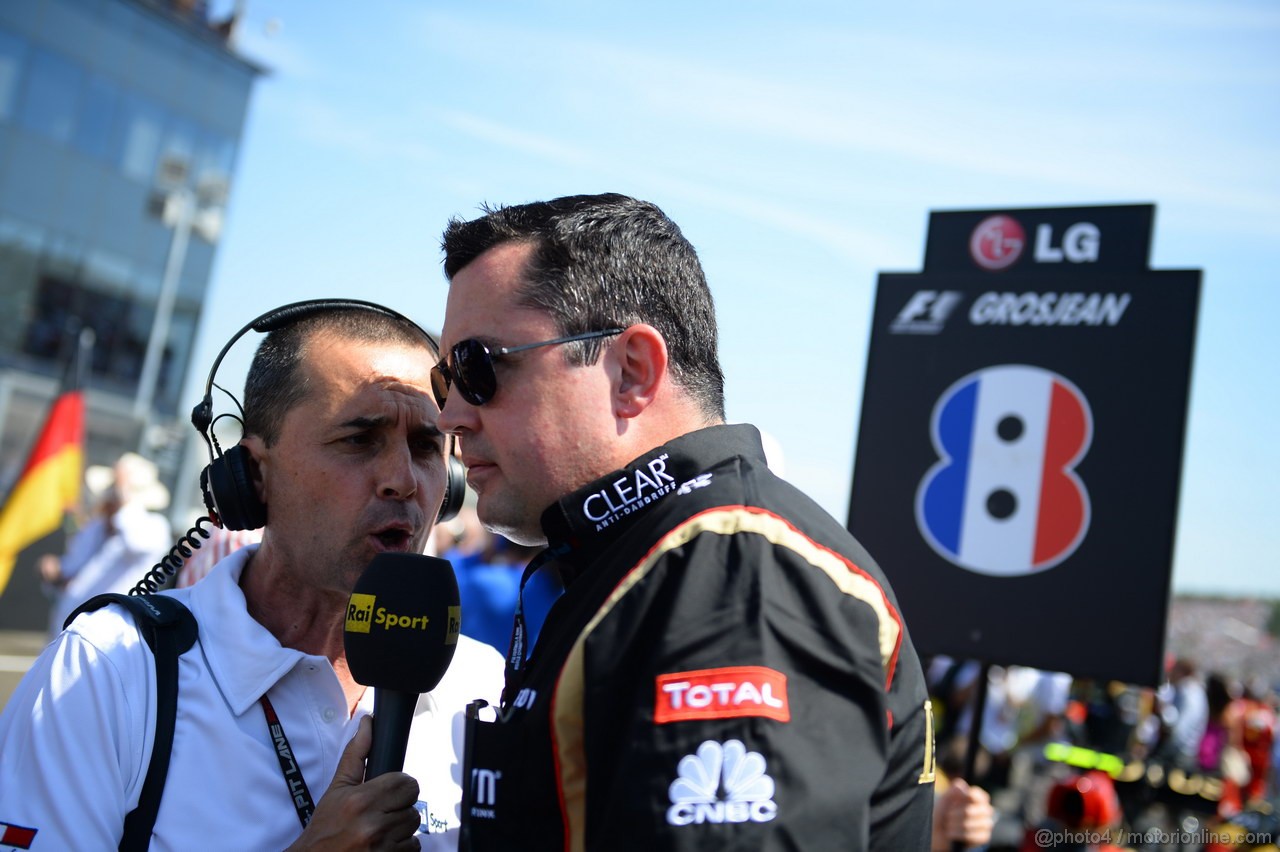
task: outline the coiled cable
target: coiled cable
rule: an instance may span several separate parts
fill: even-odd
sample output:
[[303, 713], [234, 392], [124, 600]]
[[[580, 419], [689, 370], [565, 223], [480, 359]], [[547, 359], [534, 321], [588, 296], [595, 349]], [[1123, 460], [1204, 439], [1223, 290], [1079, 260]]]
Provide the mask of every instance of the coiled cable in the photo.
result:
[[135, 596], [155, 593], [161, 590], [183, 565], [184, 561], [192, 556], [204, 543], [201, 539], [208, 540], [211, 536], [211, 532], [205, 529], [205, 524], [215, 525], [214, 519], [202, 515], [184, 536], [179, 537], [173, 548], [128, 592]]

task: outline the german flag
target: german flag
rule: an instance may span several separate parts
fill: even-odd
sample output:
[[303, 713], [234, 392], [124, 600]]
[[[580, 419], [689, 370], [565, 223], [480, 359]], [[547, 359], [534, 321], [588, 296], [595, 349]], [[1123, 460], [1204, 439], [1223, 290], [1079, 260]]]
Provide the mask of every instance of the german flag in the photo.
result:
[[81, 373], [87, 364], [86, 349], [92, 345], [92, 332], [82, 333], [76, 354], [19, 478], [0, 511], [0, 595], [6, 588], [18, 555], [23, 549], [59, 528], [66, 512], [73, 510], [79, 501], [83, 467], [85, 415]]

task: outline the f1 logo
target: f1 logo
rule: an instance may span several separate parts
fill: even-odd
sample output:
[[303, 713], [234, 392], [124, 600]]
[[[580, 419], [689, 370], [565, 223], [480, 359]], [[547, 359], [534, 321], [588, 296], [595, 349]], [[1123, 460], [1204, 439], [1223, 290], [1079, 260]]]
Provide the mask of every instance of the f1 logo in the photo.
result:
[[1000, 365], [979, 370], [957, 381], [938, 398], [931, 417], [931, 437], [939, 459], [921, 481], [916, 498], [916, 520], [921, 533], [935, 551], [953, 564], [979, 573], [1001, 576], [1025, 574], [1052, 568], [1070, 556], [1083, 540], [1091, 520], [1088, 493], [1074, 469], [1087, 452], [1092, 436], [1092, 413], [1086, 397], [1073, 383], [1054, 372], [1026, 365]]
[[918, 290], [897, 315], [890, 326], [890, 333], [935, 334], [941, 332], [947, 319], [962, 300], [963, 293], [955, 291], [946, 291]]

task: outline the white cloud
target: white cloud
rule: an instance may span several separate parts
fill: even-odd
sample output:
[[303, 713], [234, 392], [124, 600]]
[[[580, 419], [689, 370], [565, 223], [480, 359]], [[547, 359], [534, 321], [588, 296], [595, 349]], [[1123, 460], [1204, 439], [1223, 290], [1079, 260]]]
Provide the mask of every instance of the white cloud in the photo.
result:
[[278, 105], [292, 131], [310, 143], [341, 152], [368, 162], [379, 162], [411, 174], [417, 167], [438, 165], [442, 159], [439, 150], [419, 140], [419, 135], [408, 131], [406, 127], [387, 121], [383, 115], [368, 114], [342, 109], [333, 102], [307, 97], [298, 97]]
[[[951, 181], [980, 176], [1079, 200], [1114, 199], [1193, 204], [1260, 223], [1277, 218], [1271, 153], [1245, 141], [1231, 129], [1198, 128], [1198, 148], [1185, 141], [1202, 117], [1148, 102], [1157, 97], [1175, 97], [1183, 83], [1208, 84], [1222, 74], [1239, 74], [1204, 61], [1191, 63], [1173, 45], [1145, 46], [1134, 35], [1099, 34], [1096, 44], [1056, 40], [1053, 33], [1039, 33], [1025, 43], [996, 36], [974, 45], [960, 38], [933, 39], [873, 22], [861, 31], [840, 25], [824, 31], [792, 24], [779, 42], [804, 44], [833, 63], [824, 77], [803, 66], [789, 74], [781, 62], [739, 66], [642, 47], [624, 34], [608, 40], [524, 25], [510, 19], [495, 26], [433, 11], [419, 21], [433, 47], [465, 55], [468, 45], [485, 44], [483, 64], [497, 76], [518, 74], [534, 53], [547, 94], [549, 114], [500, 131], [525, 148], [562, 144], [528, 129], [560, 122], [559, 113], [575, 114], [566, 92], [594, 107], [573, 126], [572, 158], [580, 165], [592, 158], [589, 138], [609, 146], [610, 156], [670, 161], [679, 151], [686, 166], [696, 162], [707, 183], [737, 183], [753, 195], [778, 191], [752, 178], [732, 175], [714, 152], [736, 150], [735, 168], [756, 160], [789, 162], [840, 156], [847, 172], [876, 164], [900, 174], [934, 168]], [[1094, 4], [1088, 14], [1148, 28], [1194, 28], [1204, 4], [1159, 5], [1133, 4], [1110, 12], [1108, 4]], [[1274, 26], [1275, 15], [1237, 5], [1217, 27]], [[1258, 86], [1280, 76], [1280, 64], [1272, 62], [1248, 82]], [[476, 111], [468, 132], [481, 135], [485, 118]], [[563, 163], [569, 153], [547, 149], [542, 154]], [[837, 195], [846, 187], [834, 179]]]
[[[909, 257], [915, 249], [874, 230], [857, 228], [831, 218], [804, 212], [786, 204], [770, 200], [755, 191], [721, 189], [695, 179], [673, 175], [667, 171], [653, 171], [628, 167], [625, 173], [628, 182], [641, 184], [661, 192], [664, 198], [678, 198], [777, 229], [782, 232], [821, 244], [833, 253], [855, 263], [864, 263], [867, 257], [897, 252]], [[598, 174], [620, 174], [617, 160], [580, 146], [528, 131], [510, 127], [480, 116], [448, 111], [440, 116], [444, 124], [459, 132], [500, 147], [552, 163]]]

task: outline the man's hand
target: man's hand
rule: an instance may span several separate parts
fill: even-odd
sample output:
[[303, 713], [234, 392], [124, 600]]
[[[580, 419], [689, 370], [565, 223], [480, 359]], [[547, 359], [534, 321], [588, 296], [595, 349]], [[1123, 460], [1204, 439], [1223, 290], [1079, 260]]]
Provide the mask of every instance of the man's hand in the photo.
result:
[[58, 587], [64, 586], [66, 582], [62, 577], [60, 557], [50, 554], [42, 555], [37, 564], [42, 580], [47, 584]]
[[932, 849], [936, 852], [945, 852], [953, 848], [953, 843], [960, 843], [965, 848], [987, 845], [990, 841], [995, 821], [995, 811], [991, 805], [988, 793], [980, 787], [971, 786], [961, 779], [955, 779], [946, 791], [935, 800]]
[[388, 772], [364, 783], [365, 761], [372, 743], [372, 720], [366, 717], [360, 720], [357, 732], [343, 752], [332, 783], [318, 802], [310, 824], [289, 850], [323, 850], [327, 852], [346, 850], [417, 850], [420, 846], [414, 835], [421, 821], [415, 807], [419, 789], [417, 780], [402, 772]]

